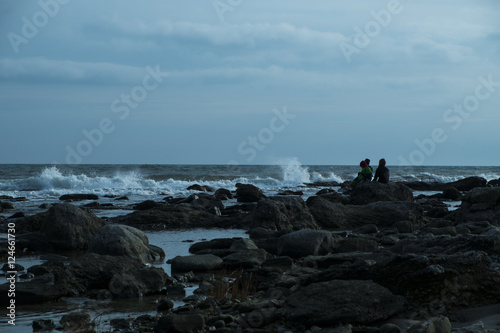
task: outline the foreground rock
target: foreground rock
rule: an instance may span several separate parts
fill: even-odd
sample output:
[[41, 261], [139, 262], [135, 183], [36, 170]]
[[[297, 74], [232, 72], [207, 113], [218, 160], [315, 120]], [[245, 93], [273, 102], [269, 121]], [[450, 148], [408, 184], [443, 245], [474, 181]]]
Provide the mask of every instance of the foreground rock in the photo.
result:
[[294, 258], [299, 258], [311, 255], [324, 255], [331, 252], [334, 244], [334, 239], [331, 233], [323, 230], [316, 230], [305, 229], [297, 231], [282, 236], [278, 239], [277, 250], [277, 254], [280, 256], [288, 256]]
[[342, 323], [361, 324], [371, 323], [385, 319], [403, 310], [404, 301], [402, 297], [393, 295], [389, 290], [370, 281], [351, 280], [347, 281], [341, 280], [333, 280], [328, 282], [312, 283], [287, 297], [285, 309], [289, 321], [307, 325], [334, 326]]
[[350, 204], [363, 205], [373, 202], [384, 201], [404, 201], [409, 202], [413, 201], [413, 194], [410, 188], [403, 184], [393, 183], [384, 184], [377, 182], [360, 182], [352, 191], [350, 197]]
[[26, 248], [39, 251], [81, 251], [87, 249], [92, 239], [99, 229], [104, 225], [104, 221], [89, 212], [71, 204], [65, 203], [54, 205], [47, 213], [40, 215], [40, 226], [39, 231], [20, 237], [19, 242], [20, 247]]
[[[140, 260], [123, 257], [89, 254], [70, 262], [48, 262], [41, 265], [31, 267], [28, 271], [37, 272], [34, 280], [16, 283], [16, 302], [23, 304], [39, 303], [56, 300], [62, 297], [83, 296], [94, 290], [108, 290], [116, 298], [133, 298], [145, 295], [158, 293], [167, 285], [173, 282], [162, 269], [145, 266]], [[10, 300], [7, 297], [7, 285], [0, 285], [0, 299], [3, 305]]]
[[138, 259], [145, 263], [158, 260], [165, 257], [165, 254], [161, 248], [151, 245], [145, 233], [138, 229], [129, 226], [121, 225], [106, 225], [99, 230], [92, 240], [88, 252], [103, 255], [120, 256], [124, 256], [129, 258]]

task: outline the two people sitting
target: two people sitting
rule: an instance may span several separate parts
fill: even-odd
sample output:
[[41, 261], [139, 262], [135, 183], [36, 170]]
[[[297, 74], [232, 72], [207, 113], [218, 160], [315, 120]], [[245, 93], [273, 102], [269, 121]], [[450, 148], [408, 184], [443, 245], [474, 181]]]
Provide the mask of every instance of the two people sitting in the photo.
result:
[[364, 181], [373, 181], [377, 181], [383, 183], [389, 183], [389, 170], [386, 166], [386, 162], [383, 158], [379, 160], [379, 164], [375, 173], [375, 177], [373, 177], [373, 168], [369, 165], [370, 161], [369, 159], [364, 159], [366, 160], [360, 162], [360, 166], [362, 170], [358, 172], [358, 176], [351, 182], [351, 187], [355, 187], [359, 182]]

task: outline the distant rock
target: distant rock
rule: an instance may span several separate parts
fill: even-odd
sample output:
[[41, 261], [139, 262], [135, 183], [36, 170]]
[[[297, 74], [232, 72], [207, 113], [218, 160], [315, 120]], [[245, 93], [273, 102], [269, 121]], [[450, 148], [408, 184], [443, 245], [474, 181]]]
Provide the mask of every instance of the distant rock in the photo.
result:
[[363, 205], [373, 202], [384, 201], [404, 201], [409, 202], [413, 201], [413, 194], [411, 189], [403, 184], [391, 183], [386, 184], [377, 182], [360, 182], [352, 191], [350, 197], [350, 204]]
[[334, 242], [333, 237], [331, 233], [323, 230], [318, 230], [305, 229], [293, 232], [292, 232], [282, 236], [278, 239], [277, 248], [277, 252], [278, 256], [288, 256], [294, 258], [298, 258], [313, 255], [324, 255], [331, 252]]
[[257, 187], [253, 185], [249, 184], [245, 184], [237, 183], [236, 186], [236, 197], [238, 202], [257, 202], [262, 199], [266, 197], [262, 191]]
[[98, 200], [99, 198], [97, 195], [93, 194], [65, 194], [60, 197], [59, 200], [64, 201], [74, 201], [93, 200]]
[[214, 191], [213, 188], [207, 185], [203, 185], [195, 184], [188, 187], [187, 190], [199, 191], [204, 192], [212, 192]]

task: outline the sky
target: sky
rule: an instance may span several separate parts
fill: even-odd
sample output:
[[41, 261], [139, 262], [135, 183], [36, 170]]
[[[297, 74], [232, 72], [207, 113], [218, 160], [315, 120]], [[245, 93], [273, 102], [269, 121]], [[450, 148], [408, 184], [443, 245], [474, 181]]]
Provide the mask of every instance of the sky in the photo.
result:
[[317, 1], [211, 0], [157, 0], [141, 1], [119, 0], [44, 0], [34, 1], [0, 0], [0, 163], [216, 164], [274, 164], [293, 157], [305, 165], [357, 165], [364, 157], [376, 161], [384, 157], [389, 165], [500, 165], [500, 106], [500, 3], [496, 0], [401, 0]]

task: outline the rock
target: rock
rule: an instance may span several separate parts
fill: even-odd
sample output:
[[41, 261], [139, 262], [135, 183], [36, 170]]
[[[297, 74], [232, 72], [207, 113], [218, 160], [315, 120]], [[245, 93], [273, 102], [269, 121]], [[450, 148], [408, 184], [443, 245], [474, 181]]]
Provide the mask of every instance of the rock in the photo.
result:
[[412, 326], [405, 332], [409, 333], [451, 333], [451, 324], [448, 318], [444, 316], [440, 316], [438, 317], [434, 317], [429, 319], [425, 321]]
[[404, 299], [400, 296], [395, 296], [387, 289], [371, 281], [352, 280], [348, 281], [340, 280], [330, 280], [332, 281], [313, 283], [293, 293], [286, 298], [285, 309], [288, 320], [295, 323], [307, 325], [325, 325], [332, 326], [343, 323], [358, 324], [368, 324], [385, 319], [397, 313], [403, 309]]
[[223, 221], [218, 220], [214, 214], [208, 212], [204, 209], [200, 207], [177, 205], [166, 205], [142, 211], [138, 211], [124, 216], [120, 216], [112, 219], [114, 223], [129, 225], [142, 230], [170, 230], [194, 228], [207, 228], [224, 227]]
[[55, 329], [55, 324], [53, 320], [49, 319], [40, 319], [32, 321], [32, 325], [33, 331], [51, 331]]
[[173, 259], [171, 265], [172, 271], [179, 272], [179, 273], [192, 271], [195, 272], [204, 272], [215, 269], [221, 266], [223, 262], [221, 258], [211, 254], [207, 254], [205, 255], [179, 256]]
[[99, 198], [97, 195], [93, 194], [65, 194], [60, 197], [59, 200], [64, 201], [74, 201], [93, 200], [98, 200]]
[[51, 208], [44, 217], [41, 223], [40, 234], [42, 240], [50, 245], [56, 250], [67, 250], [72, 251], [85, 250], [89, 247], [90, 242], [99, 229], [104, 225], [104, 222], [93, 214], [79, 208], [70, 204], [65, 203], [55, 205]]
[[401, 332], [401, 328], [398, 325], [390, 323], [386, 323], [380, 327], [380, 333], [399, 333]]
[[203, 185], [195, 184], [188, 187], [187, 190], [195, 191], [206, 192], [212, 192], [214, 191], [214, 189], [207, 185]]
[[170, 314], [162, 316], [158, 321], [155, 332], [175, 332], [184, 333], [202, 331], [205, 327], [205, 323], [204, 318], [201, 314], [191, 313], [186, 313], [184, 314]]
[[63, 316], [60, 321], [60, 323], [64, 330], [72, 332], [85, 331], [89, 331], [91, 326], [91, 318], [89, 313], [83, 312], [73, 312]]
[[88, 250], [90, 253], [94, 253], [102, 255], [121, 256], [125, 256], [131, 258], [138, 259], [145, 263], [161, 259], [165, 257], [165, 254], [161, 248], [151, 246], [145, 233], [140, 230], [133, 227], [122, 225], [110, 224], [102, 227], [93, 238], [91, 242]]
[[361, 182], [352, 190], [350, 198], [351, 204], [360, 205], [368, 204], [368, 203], [380, 201], [405, 201], [409, 202], [413, 201], [413, 194], [411, 189], [403, 184], [399, 183], [388, 183], [386, 184], [378, 182]]
[[0, 208], [5, 209], [3, 210], [8, 210], [15, 209], [15, 207], [12, 203], [8, 202], [0, 202]]
[[255, 228], [259, 227], [272, 230], [298, 230], [307, 228], [312, 229], [319, 229], [314, 219], [304, 201], [301, 197], [273, 197], [260, 200], [252, 213], [248, 217], [247, 221], [250, 228]]
[[309, 210], [317, 222], [320, 228], [338, 230], [351, 230], [368, 224], [372, 224], [379, 228], [391, 228], [396, 222], [403, 221], [409, 221], [416, 226], [420, 223], [422, 216], [423, 210], [419, 204], [411, 202], [375, 202], [364, 205], [346, 205], [336, 202], [331, 202], [319, 196], [309, 201]]
[[294, 258], [299, 258], [311, 255], [323, 255], [331, 252], [334, 243], [334, 239], [331, 233], [326, 231], [320, 230], [303, 229], [303, 230], [296, 231], [282, 236], [278, 239], [277, 250], [278, 256], [288, 256]]
[[233, 197], [232, 192], [227, 189], [221, 188], [217, 190], [216, 190], [214, 194], [214, 197], [218, 200], [224, 200], [233, 199]]
[[159, 302], [157, 306], [157, 311], [160, 312], [169, 311], [174, 308], [174, 303], [172, 300], [168, 299], [164, 299]]
[[453, 187], [460, 191], [469, 191], [477, 187], [485, 187], [487, 183], [486, 179], [479, 177], [473, 176], [475, 177], [469, 177], [453, 182], [448, 183], [428, 182], [405, 182], [404, 184], [414, 190], [423, 191], [442, 191], [446, 188]]
[[237, 241], [241, 239], [242, 238], [217, 238], [209, 241], [205, 241], [196, 243], [192, 245], [189, 249], [190, 254], [191, 253], [196, 254], [201, 251], [208, 250], [214, 250], [225, 249], [229, 250], [232, 245]]
[[177, 202], [177, 204], [189, 204], [196, 207], [200, 207], [210, 212], [220, 215], [220, 211], [224, 209], [224, 206], [221, 200], [216, 199], [214, 195], [211, 195], [207, 193], [199, 193], [197, 194], [193, 194], [186, 198]]
[[229, 268], [240, 268], [247, 269], [252, 268], [255, 266], [261, 266], [267, 259], [267, 252], [262, 249], [257, 249], [255, 250], [241, 250], [235, 253], [229, 255], [222, 258], [224, 267]]
[[257, 250], [258, 248], [256, 244], [252, 240], [248, 239], [240, 239], [235, 241], [234, 241], [229, 248], [229, 249], [233, 251], [252, 250]]
[[147, 200], [133, 206], [133, 209], [136, 210], [147, 210], [163, 206], [164, 204], [151, 200]]
[[454, 187], [448, 187], [443, 190], [443, 198], [451, 200], [459, 200], [461, 197], [462, 196], [460, 191]]
[[263, 198], [267, 198], [266, 197], [260, 189], [253, 185], [249, 184], [245, 184], [237, 183], [236, 186], [236, 197], [238, 202], [257, 202]]

